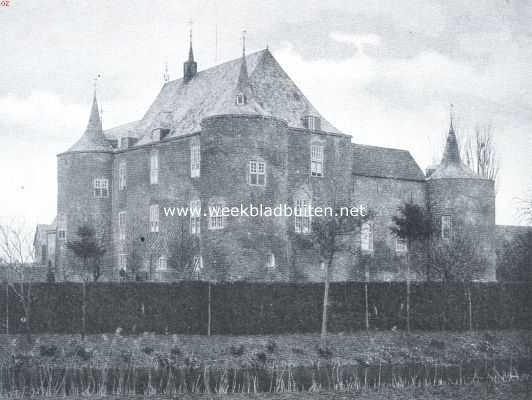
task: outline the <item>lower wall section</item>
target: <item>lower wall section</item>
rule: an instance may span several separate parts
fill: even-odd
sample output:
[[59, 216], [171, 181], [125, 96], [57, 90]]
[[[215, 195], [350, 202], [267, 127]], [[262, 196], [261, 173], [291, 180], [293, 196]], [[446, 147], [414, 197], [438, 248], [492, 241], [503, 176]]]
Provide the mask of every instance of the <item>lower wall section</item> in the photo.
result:
[[[160, 283], [129, 283], [90, 283], [87, 288], [87, 333], [111, 333], [120, 327], [125, 335], [153, 331], [160, 333], [207, 334], [209, 318], [209, 297], [211, 301], [211, 334], [233, 334], [237, 335], [264, 334], [313, 333], [320, 332], [322, 310], [323, 284], [239, 283], [210, 285], [204, 282]], [[531, 298], [532, 284], [475, 283], [468, 288], [462, 284], [448, 284], [424, 282], [411, 284], [411, 328], [417, 330], [464, 330], [469, 328], [469, 289], [471, 294], [471, 312], [474, 329], [532, 329]], [[33, 333], [77, 333], [81, 331], [82, 288], [80, 283], [34, 284], [32, 290], [33, 301], [31, 327]], [[367, 285], [368, 311], [370, 329], [404, 329], [406, 324], [405, 296], [406, 292], [405, 284], [397, 282], [389, 283], [372, 282]], [[347, 332], [365, 329], [366, 292], [364, 283], [331, 283], [329, 332]], [[9, 292], [9, 304], [6, 308], [6, 285], [0, 287], [0, 333], [6, 333], [6, 321], [9, 321], [9, 333], [21, 333], [25, 331], [22, 307], [12, 288]]]

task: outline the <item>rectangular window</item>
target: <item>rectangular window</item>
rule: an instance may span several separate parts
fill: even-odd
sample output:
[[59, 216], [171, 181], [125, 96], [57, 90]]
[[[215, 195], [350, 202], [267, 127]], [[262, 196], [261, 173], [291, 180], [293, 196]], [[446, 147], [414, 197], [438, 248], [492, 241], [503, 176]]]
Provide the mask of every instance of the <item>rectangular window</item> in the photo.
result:
[[223, 229], [224, 227], [223, 215], [222, 214], [223, 204], [219, 203], [217, 204], [213, 204], [209, 206], [209, 229], [214, 230], [219, 229]]
[[441, 217], [441, 238], [447, 240], [451, 238], [452, 230], [452, 223], [451, 216], [447, 215], [445, 215]]
[[320, 130], [321, 128], [321, 121], [319, 117], [313, 116], [305, 116], [303, 119], [303, 123], [304, 127], [310, 130]]
[[126, 211], [122, 211], [118, 213], [118, 220], [119, 236], [119, 240], [124, 241], [126, 238]]
[[158, 270], [166, 270], [167, 268], [167, 258], [164, 256], [160, 256], [158, 260]]
[[57, 227], [57, 236], [59, 240], [66, 240], [67, 236], [67, 220], [66, 215], [62, 214], [60, 214], [59, 216], [58, 214]]
[[267, 259], [266, 264], [268, 268], [273, 269], [274, 269], [276, 264], [275, 263], [275, 255], [272, 253], [271, 253], [267, 255]]
[[155, 232], [153, 233], [159, 232], [159, 208], [158, 204], [151, 204], [150, 207], [149, 221], [150, 223], [150, 232]]
[[127, 182], [126, 179], [127, 169], [127, 165], [125, 160], [121, 160], [119, 164], [119, 190], [124, 190], [126, 187]]
[[406, 239], [402, 238], [396, 238], [395, 248], [397, 253], [406, 253], [408, 249], [407, 243]]
[[265, 186], [265, 163], [260, 161], [252, 160], [249, 163], [249, 183], [252, 185], [256, 185]]
[[122, 270], [126, 271], [127, 269], [127, 255], [126, 253], [123, 253], [119, 254], [119, 269]]
[[193, 257], [193, 272], [196, 278], [198, 280], [203, 269], [203, 260], [201, 255], [197, 255]]
[[295, 233], [309, 233], [311, 229], [310, 203], [308, 200], [307, 200], [301, 199], [296, 201], [294, 213], [295, 215]]
[[152, 150], [151, 154], [150, 155], [150, 184], [157, 184], [158, 182], [159, 168], [159, 163], [158, 150]]
[[312, 145], [311, 148], [311, 175], [314, 176], [323, 176], [323, 146], [319, 145]]
[[190, 230], [191, 234], [195, 235], [199, 235], [200, 233], [200, 227], [201, 219], [200, 221], [201, 206], [201, 202], [198, 198], [198, 200], [192, 200], [190, 203], [190, 210], [189, 208], [190, 216]]
[[361, 250], [370, 252], [373, 251], [373, 226], [370, 222], [366, 222], [362, 224], [361, 231]]
[[192, 178], [201, 176], [200, 175], [201, 156], [200, 149], [200, 143], [196, 141], [195, 141], [191, 143], [190, 151], [191, 153], [191, 176]]
[[109, 194], [109, 190], [108, 179], [102, 178], [97, 178], [93, 180], [94, 193], [94, 197], [99, 198], [107, 198]]

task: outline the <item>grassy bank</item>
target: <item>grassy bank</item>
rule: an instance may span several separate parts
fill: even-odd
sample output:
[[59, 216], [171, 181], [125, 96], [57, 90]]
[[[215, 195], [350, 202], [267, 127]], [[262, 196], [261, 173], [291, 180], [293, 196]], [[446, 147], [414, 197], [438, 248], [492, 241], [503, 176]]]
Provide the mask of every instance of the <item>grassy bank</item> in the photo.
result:
[[21, 357], [27, 362], [45, 362], [49, 365], [60, 366], [74, 363], [78, 365], [135, 366], [153, 366], [159, 359], [171, 359], [176, 366], [246, 368], [260, 363], [281, 366], [308, 366], [324, 360], [339, 365], [362, 365], [421, 363], [455, 364], [474, 359], [513, 359], [529, 357], [532, 346], [532, 334], [527, 331], [505, 331], [417, 333], [389, 332], [378, 332], [329, 335], [326, 350], [319, 350], [319, 335], [249, 336], [230, 337], [226, 336], [193, 336], [144, 334], [135, 336], [109, 335], [89, 335], [83, 342], [78, 335], [35, 335], [32, 345], [28, 345], [25, 337], [0, 335], [0, 360], [10, 360]]

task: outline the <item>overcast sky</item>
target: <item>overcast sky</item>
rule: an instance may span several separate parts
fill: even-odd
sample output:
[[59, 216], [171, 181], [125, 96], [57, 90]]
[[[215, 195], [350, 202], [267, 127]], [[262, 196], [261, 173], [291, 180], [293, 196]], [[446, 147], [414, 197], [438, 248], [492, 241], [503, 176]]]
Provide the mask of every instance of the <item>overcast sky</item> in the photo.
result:
[[93, 79], [98, 73], [102, 75], [98, 92], [103, 111], [104, 128], [140, 119], [161, 88], [165, 61], [169, 66], [171, 80], [180, 77], [187, 52], [188, 20], [193, 19], [194, 48], [199, 70], [239, 56], [241, 50], [240, 31], [246, 28], [248, 53], [269, 46], [275, 57], [326, 118], [358, 143], [409, 149], [423, 169], [441, 156], [442, 139], [448, 128], [449, 103], [454, 103], [460, 138], [479, 124], [493, 125], [501, 166], [497, 196], [497, 224], [519, 224], [516, 199], [525, 197], [532, 187], [532, 2], [528, 1], [352, 1], [180, 1], [136, 0], [102, 1], [11, 0], [10, 7], [0, 7], [0, 188], [0, 217], [23, 217], [28, 223], [52, 221], [56, 211], [56, 154], [66, 150], [82, 134], [87, 122], [91, 102]]

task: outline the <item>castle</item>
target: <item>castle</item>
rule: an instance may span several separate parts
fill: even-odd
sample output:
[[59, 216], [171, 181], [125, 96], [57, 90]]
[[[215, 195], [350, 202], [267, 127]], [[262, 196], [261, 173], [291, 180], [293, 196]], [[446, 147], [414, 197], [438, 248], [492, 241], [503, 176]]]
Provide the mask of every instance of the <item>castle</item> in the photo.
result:
[[[314, 251], [298, 246], [297, 236], [308, 234], [312, 224], [308, 216], [262, 217], [191, 215], [185, 217], [167, 216], [163, 210], [168, 207], [200, 208], [261, 204], [271, 207], [286, 204], [296, 207], [336, 204], [365, 205], [376, 213], [350, 239], [360, 251], [336, 255], [331, 280], [402, 280], [407, 276], [402, 259], [410, 249], [390, 232], [393, 217], [404, 201], [412, 201], [428, 210], [442, 240], [447, 240], [463, 223], [471, 227], [486, 261], [478, 280], [495, 281], [495, 200], [494, 181], [478, 177], [461, 162], [456, 135], [451, 123], [441, 164], [424, 174], [408, 151], [352, 143], [350, 135], [340, 132], [316, 110], [285, 72], [267, 48], [199, 72], [191, 45], [188, 60], [184, 63], [183, 78], [166, 82], [141, 120], [103, 131], [95, 94], [86, 131], [75, 144], [57, 157], [58, 191], [56, 220], [52, 228], [55, 232], [54, 266], [58, 279], [67, 279], [68, 271], [78, 262], [66, 245], [82, 224], [93, 226], [106, 251], [102, 258], [103, 278], [113, 280], [122, 278], [172, 281], [183, 279], [274, 281], [322, 281], [323, 272], [319, 257]], [[362, 258], [372, 258], [371, 267], [361, 271]]]

